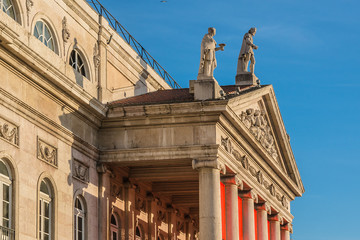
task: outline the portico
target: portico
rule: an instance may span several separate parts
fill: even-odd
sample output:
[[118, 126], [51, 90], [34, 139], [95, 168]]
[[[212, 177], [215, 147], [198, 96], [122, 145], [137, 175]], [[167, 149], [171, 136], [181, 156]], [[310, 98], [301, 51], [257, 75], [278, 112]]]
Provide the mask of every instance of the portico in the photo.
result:
[[[168, 223], [168, 239], [177, 238], [181, 232], [189, 239], [196, 237], [207, 239], [279, 240], [289, 238], [289, 231], [285, 226], [291, 223], [293, 217], [290, 212], [290, 202], [297, 196], [301, 196], [303, 189], [285, 130], [280, 117], [272, 87], [251, 87], [235, 95], [235, 85], [222, 88], [232, 97], [210, 101], [199, 101], [187, 100], [186, 89], [172, 90], [174, 95], [186, 99], [181, 102], [172, 102], [164, 101], [153, 92], [146, 97], [155, 100], [143, 106], [141, 96], [135, 98], [132, 103], [119, 101], [110, 105], [108, 115], [100, 132], [100, 160], [122, 181], [127, 181], [136, 187], [134, 201], [142, 202], [141, 195], [152, 194], [157, 206], [170, 208], [166, 218], [161, 216], [161, 210], [147, 208], [147, 214], [154, 217], [144, 217], [143, 225], [151, 226], [150, 237], [163, 229], [161, 221]], [[132, 216], [133, 226], [137, 225], [142, 218], [140, 213]], [[187, 228], [185, 218], [189, 219]], [[124, 203], [131, 206], [133, 202]], [[220, 190], [223, 183], [224, 191]]]

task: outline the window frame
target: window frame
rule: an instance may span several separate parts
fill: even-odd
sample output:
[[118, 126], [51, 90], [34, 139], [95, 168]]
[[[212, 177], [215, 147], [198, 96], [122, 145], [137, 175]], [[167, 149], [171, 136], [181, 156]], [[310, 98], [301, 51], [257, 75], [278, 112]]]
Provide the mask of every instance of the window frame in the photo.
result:
[[[110, 240], [120, 240], [121, 238], [121, 233], [120, 229], [119, 218], [117, 214], [116, 213], [112, 213], [110, 217]], [[111, 223], [111, 219], [113, 216], [116, 222], [116, 225], [115, 225]], [[113, 239], [113, 233], [116, 233], [116, 239]]]
[[[17, 22], [19, 23], [19, 16], [17, 15], [19, 15], [18, 11], [19, 13], [17, 6], [14, 2], [13, 0], [8, 0], [7, 1], [9, 1], [11, 3], [11, 7], [8, 7], [6, 11], [5, 11], [4, 7], [4, 3], [2, 2], [6, 1], [6, 0], [0, 0], [0, 3], [1, 11]], [[9, 9], [11, 8], [13, 9], [13, 13], [14, 17], [13, 17], [7, 13], [8, 9]]]
[[[35, 22], [32, 29], [32, 36], [34, 37], [41, 42], [49, 49], [56, 54], [59, 55], [59, 49], [56, 35], [52, 28], [50, 23], [43, 18], [40, 18], [33, 22]], [[46, 28], [50, 38], [45, 42], [45, 32]], [[39, 29], [37, 25], [39, 22], [42, 23], [41, 32], [39, 32]], [[51, 41], [53, 48], [50, 47], [48, 43], [51, 38]], [[35, 29], [38, 33], [38, 36], [35, 35]]]
[[12, 229], [13, 219], [12, 220], [13, 212], [12, 214], [13, 203], [12, 198], [13, 200], [13, 181], [10, 167], [8, 165], [4, 160], [0, 159], [0, 160], [4, 165], [7, 171], [8, 175], [9, 176], [6, 176], [0, 173], [0, 199], [2, 203], [2, 207], [4, 204], [4, 195], [3, 197], [4, 191], [4, 185], [8, 186], [9, 187], [8, 194], [9, 200], [7, 201], [8, 205], [8, 217], [7, 222], [8, 220], [8, 226], [4, 226], [3, 224], [4, 218], [3, 208], [4, 207], [0, 208], [0, 215], [1, 217], [0, 226], [8, 229]]
[[[84, 240], [86, 239], [86, 228], [85, 230], [86, 224], [86, 205], [83, 198], [78, 195], [75, 199], [74, 204], [74, 240]], [[82, 234], [81, 239], [78, 238], [78, 229], [79, 223], [78, 225], [78, 221], [80, 217], [82, 220]], [[80, 203], [82, 208], [80, 211], [80, 209], [76, 207], [76, 203], [78, 199]]]

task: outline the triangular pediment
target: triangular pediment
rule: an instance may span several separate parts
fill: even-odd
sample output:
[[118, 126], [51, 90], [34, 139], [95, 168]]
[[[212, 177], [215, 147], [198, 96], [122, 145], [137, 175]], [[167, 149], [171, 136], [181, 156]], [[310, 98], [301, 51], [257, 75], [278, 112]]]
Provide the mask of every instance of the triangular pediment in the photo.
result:
[[228, 104], [232, 112], [237, 116], [244, 131], [249, 137], [249, 141], [260, 148], [260, 149], [275, 166], [285, 175], [293, 181], [301, 192], [305, 192], [304, 191], [300, 176], [290, 144], [289, 136], [286, 131], [272, 86], [272, 85], [254, 89], [231, 99]]

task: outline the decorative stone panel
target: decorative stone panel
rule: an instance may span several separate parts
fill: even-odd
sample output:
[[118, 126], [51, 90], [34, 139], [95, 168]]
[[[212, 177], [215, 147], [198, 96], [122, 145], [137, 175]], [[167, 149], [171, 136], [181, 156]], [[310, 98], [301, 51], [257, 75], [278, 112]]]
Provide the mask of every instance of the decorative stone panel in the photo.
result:
[[89, 182], [89, 167], [84, 164], [81, 162], [75, 159], [73, 161], [72, 175], [74, 178], [84, 182], [87, 183]]
[[57, 150], [58, 149], [53, 146], [49, 144], [42, 140], [43, 139], [38, 138], [37, 141], [37, 158], [55, 167], [59, 166], [58, 165]]
[[5, 119], [0, 117], [0, 138], [14, 145], [19, 146], [19, 127], [16, 125]]

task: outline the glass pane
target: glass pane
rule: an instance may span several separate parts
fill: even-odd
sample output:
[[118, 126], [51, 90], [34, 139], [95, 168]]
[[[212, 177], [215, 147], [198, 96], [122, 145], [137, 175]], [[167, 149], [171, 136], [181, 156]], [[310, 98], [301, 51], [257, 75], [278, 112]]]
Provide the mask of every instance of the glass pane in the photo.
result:
[[5, 202], [3, 202], [3, 218], [9, 219], [9, 203]]
[[38, 21], [35, 26], [35, 27], [37, 30], [40, 36], [41, 35], [43, 34], [43, 23], [40, 21]]
[[82, 240], [83, 239], [82, 236], [82, 232], [78, 232], [78, 240]]
[[41, 192], [46, 194], [49, 195], [50, 195], [48, 187], [45, 181], [43, 180], [41, 183], [40, 190]]
[[45, 226], [43, 227], [45, 228], [44, 231], [45, 233], [49, 233], [50, 232], [49, 229], [50, 231], [49, 219], [46, 219], [45, 217], [44, 222]]
[[78, 230], [81, 231], [83, 230], [83, 219], [80, 217], [78, 217]]
[[4, 184], [3, 185], [3, 200], [9, 202], [10, 198], [10, 187], [8, 185]]
[[49, 218], [50, 214], [50, 207], [49, 203], [45, 203], [44, 206], [45, 210], [44, 208], [45, 211], [44, 216], [48, 218]]
[[8, 177], [9, 177], [9, 174], [6, 166], [4, 162], [2, 161], [0, 161], [0, 174], [4, 175]]
[[44, 236], [44, 240], [50, 240], [50, 239], [49, 235], [45, 234]]
[[114, 215], [111, 215], [111, 224], [117, 226], [117, 223]]
[[9, 224], [9, 219], [3, 219], [3, 226], [9, 228], [10, 227]]
[[117, 240], [117, 234], [118, 233], [114, 232], [112, 234], [112, 240]]
[[80, 210], [82, 210], [82, 206], [81, 202], [79, 198], [77, 198], [75, 203], [75, 207]]
[[44, 33], [45, 39], [47, 40], [51, 38], [51, 35], [48, 27], [45, 25], [44, 30], [45, 30]]
[[77, 224], [76, 219], [76, 214], [74, 217], [74, 240], [76, 240]]

